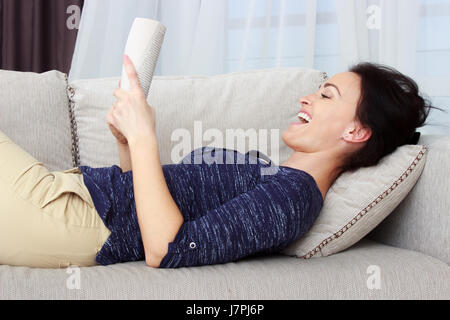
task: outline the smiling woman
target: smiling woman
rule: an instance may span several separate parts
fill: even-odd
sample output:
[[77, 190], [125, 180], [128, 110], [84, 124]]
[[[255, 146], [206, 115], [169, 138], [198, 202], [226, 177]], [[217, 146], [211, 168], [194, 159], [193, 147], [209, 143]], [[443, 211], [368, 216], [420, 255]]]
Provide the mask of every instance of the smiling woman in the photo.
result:
[[283, 165], [307, 171], [316, 179], [323, 195], [338, 176], [343, 172], [369, 166], [376, 165], [381, 158], [391, 153], [398, 147], [407, 143], [417, 144], [418, 135], [414, 130], [424, 125], [431, 108], [434, 108], [429, 101], [421, 96], [416, 81], [388, 66], [365, 62], [353, 66], [346, 72], [337, 74], [320, 86], [318, 91], [300, 99], [302, 107], [298, 115], [300, 122], [292, 124], [283, 134], [283, 140], [294, 152]]

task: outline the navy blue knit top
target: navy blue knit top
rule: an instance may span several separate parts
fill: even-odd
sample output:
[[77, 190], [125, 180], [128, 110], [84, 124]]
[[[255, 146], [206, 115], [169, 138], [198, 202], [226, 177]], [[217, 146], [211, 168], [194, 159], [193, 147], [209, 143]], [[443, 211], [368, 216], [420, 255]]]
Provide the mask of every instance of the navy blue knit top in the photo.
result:
[[[162, 168], [168, 188], [174, 200], [184, 217], [184, 221], [174, 239], [168, 246], [168, 251], [161, 262], [159, 268], [173, 268], [206, 265], [231, 262], [252, 255], [264, 255], [279, 251], [298, 239], [308, 231], [317, 217], [323, 205], [322, 195], [313, 177], [304, 171], [288, 167], [274, 165], [268, 157], [261, 153], [253, 150], [243, 154], [235, 150], [220, 148], [202, 147], [194, 150], [177, 164], [163, 164]], [[116, 164], [111, 167], [94, 168], [87, 166], [79, 166], [98, 213], [111, 233], [96, 257], [96, 262], [103, 265], [146, 259], [139, 228], [134, 198], [132, 171], [123, 172]]]

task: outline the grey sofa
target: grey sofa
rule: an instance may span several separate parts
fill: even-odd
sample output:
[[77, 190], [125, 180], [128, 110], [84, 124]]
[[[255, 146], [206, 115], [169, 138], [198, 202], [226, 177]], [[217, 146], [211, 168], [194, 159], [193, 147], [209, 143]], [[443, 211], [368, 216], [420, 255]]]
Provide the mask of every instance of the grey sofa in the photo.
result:
[[[250, 257], [231, 263], [190, 268], [164, 269], [149, 268], [142, 262], [133, 262], [113, 265], [84, 268], [52, 269], [38, 269], [0, 265], [0, 299], [251, 299], [450, 299], [450, 258], [449, 231], [450, 199], [450, 136], [423, 135], [419, 142], [430, 147], [424, 171], [417, 184], [396, 210], [372, 232], [355, 245], [340, 253], [327, 257], [321, 257], [304, 260], [279, 254]], [[41, 74], [0, 71], [0, 129], [18, 144], [53, 170], [65, 170], [80, 163], [78, 138], [83, 136], [81, 131], [77, 133], [77, 116], [71, 106], [74, 87], [67, 83], [67, 76], [55, 70]], [[369, 284], [373, 265], [379, 270], [380, 288], [374, 288]], [[166, 80], [170, 77], [155, 77], [154, 83]], [[107, 80], [98, 80], [99, 85], [103, 84]]]

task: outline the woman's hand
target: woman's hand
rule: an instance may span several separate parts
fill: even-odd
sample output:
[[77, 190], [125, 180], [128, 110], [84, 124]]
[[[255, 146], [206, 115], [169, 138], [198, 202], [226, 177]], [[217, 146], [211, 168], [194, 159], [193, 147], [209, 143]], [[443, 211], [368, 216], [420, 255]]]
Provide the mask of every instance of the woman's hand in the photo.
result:
[[144, 137], [155, 136], [155, 112], [154, 108], [148, 105], [145, 95], [140, 85], [134, 65], [128, 56], [124, 55], [124, 66], [127, 73], [130, 84], [130, 91], [126, 91], [120, 88], [114, 89], [113, 95], [118, 98], [107, 115], [107, 122], [113, 134], [120, 142], [134, 140]]
[[[106, 118], [109, 128], [111, 132], [118, 142], [119, 143], [123, 145], [128, 146], [128, 142], [125, 136], [119, 131], [111, 124], [114, 120], [113, 121], [112, 114], [113, 108], [111, 107], [108, 113]], [[121, 86], [121, 82], [119, 79], [119, 87]]]

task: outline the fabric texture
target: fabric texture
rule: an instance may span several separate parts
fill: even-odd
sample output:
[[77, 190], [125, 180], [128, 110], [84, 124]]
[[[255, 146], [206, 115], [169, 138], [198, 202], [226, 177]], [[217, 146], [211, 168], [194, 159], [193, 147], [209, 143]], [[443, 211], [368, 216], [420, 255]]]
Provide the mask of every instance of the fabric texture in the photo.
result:
[[[184, 155], [204, 145], [215, 147], [233, 149], [243, 153], [253, 149], [258, 150], [270, 157], [274, 164], [278, 165], [286, 160], [292, 151], [282, 142], [282, 132], [288, 128], [291, 122], [298, 121], [297, 115], [300, 108], [299, 97], [315, 92], [326, 79], [326, 74], [317, 70], [302, 68], [279, 68], [273, 69], [239, 72], [214, 76], [164, 77], [154, 76], [147, 101], [155, 108], [156, 118], [156, 132], [158, 140], [159, 152], [162, 164], [178, 163]], [[106, 123], [105, 117], [115, 99], [111, 92], [118, 86], [119, 77], [112, 78], [72, 81], [70, 85], [74, 93], [71, 98], [77, 129], [80, 165], [95, 167], [107, 167], [118, 163], [119, 158], [115, 140]], [[235, 143], [236, 137], [245, 135], [249, 145], [243, 146]], [[182, 137], [188, 138], [179, 143]]]
[[[265, 300], [282, 299], [292, 300], [305, 299], [348, 299], [352, 300], [393, 299], [450, 299], [450, 268], [440, 260], [419, 252], [392, 247], [364, 239], [348, 250], [320, 259], [301, 259], [278, 255], [248, 257], [236, 262], [192, 268], [158, 269], [150, 268], [143, 262], [133, 262], [103, 266], [98, 266], [79, 269], [79, 288], [69, 287], [66, 282], [77, 273], [76, 269], [68, 275], [68, 269], [56, 270], [0, 266], [0, 299], [117, 299], [121, 300], [134, 299], [200, 300], [209, 299]], [[367, 282], [372, 273], [368, 273], [369, 266], [378, 266], [380, 271], [380, 289], [369, 289]]]
[[389, 245], [422, 252], [440, 259], [450, 265], [450, 185], [448, 177], [450, 177], [450, 136], [430, 135], [423, 135], [418, 142], [428, 148], [425, 167], [416, 185], [398, 207], [372, 232], [367, 236], [372, 240]]
[[[170, 192], [183, 215], [184, 221], [174, 239], [169, 245], [168, 252], [160, 264], [161, 269], [224, 263], [237, 260], [252, 254], [268, 254], [278, 251], [307, 232], [319, 214], [323, 201], [320, 191], [313, 177], [304, 171], [282, 166], [278, 167], [258, 161], [249, 152], [245, 154], [222, 148], [203, 147], [193, 151], [177, 164], [163, 165], [162, 169]], [[133, 192], [132, 171], [122, 172], [121, 168], [115, 165], [107, 168], [93, 168], [86, 166], [80, 166], [86, 185], [90, 192], [94, 203], [101, 218], [112, 233], [95, 258], [98, 263], [105, 265], [121, 262], [144, 260], [145, 256], [137, 216]]]
[[69, 118], [68, 98], [66, 92], [67, 81], [65, 74], [58, 71], [51, 71], [40, 74], [35, 73], [7, 71], [0, 70], [0, 129], [16, 143], [35, 158], [44, 163], [49, 170], [65, 170], [73, 167], [71, 147], [71, 132]]
[[372, 230], [393, 211], [415, 185], [421, 174], [425, 165], [426, 157], [426, 147], [421, 145], [405, 145], [398, 148], [392, 153], [381, 159], [377, 165], [343, 173], [331, 186], [325, 198], [324, 206], [319, 217], [307, 234], [292, 244], [282, 252], [289, 255], [295, 255], [299, 257], [307, 258], [331, 255], [346, 249], [360, 240]]

